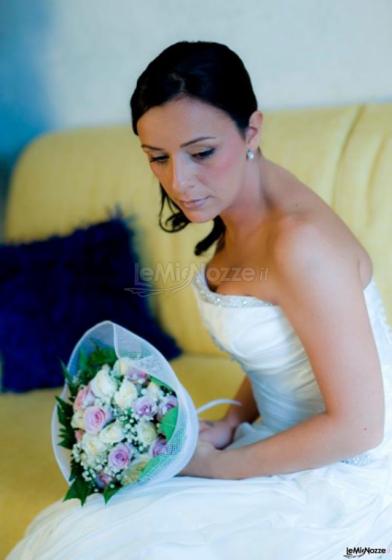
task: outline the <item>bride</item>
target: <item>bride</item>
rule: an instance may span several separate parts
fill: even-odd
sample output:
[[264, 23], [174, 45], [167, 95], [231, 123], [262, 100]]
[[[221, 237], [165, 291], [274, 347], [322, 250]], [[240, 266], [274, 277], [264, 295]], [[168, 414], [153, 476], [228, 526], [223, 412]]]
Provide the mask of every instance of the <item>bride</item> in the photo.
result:
[[374, 279], [371, 257], [347, 226], [318, 195], [287, 170], [266, 158], [261, 150], [263, 113], [258, 109], [250, 78], [240, 58], [226, 46], [215, 42], [180, 42], [169, 46], [150, 63], [139, 78], [131, 102], [133, 128], [161, 190], [160, 226], [165, 201], [174, 212], [167, 222], [175, 232], [190, 224], [213, 220], [212, 232], [195, 246], [195, 255], [200, 255], [216, 242], [214, 257], [196, 273], [192, 285], [202, 320], [216, 344], [234, 358], [247, 375], [236, 397], [244, 406], [232, 406], [220, 421], [200, 423], [199, 444], [190, 462], [176, 478], [130, 492], [125, 488], [105, 507], [100, 496], [91, 496], [83, 507], [75, 500], [55, 502], [36, 517], [7, 560], [131, 559], [229, 560], [243, 556], [251, 560], [323, 560], [335, 560], [349, 554], [352, 546], [372, 547], [382, 558], [392, 541], [392, 337], [382, 312], [383, 304]]

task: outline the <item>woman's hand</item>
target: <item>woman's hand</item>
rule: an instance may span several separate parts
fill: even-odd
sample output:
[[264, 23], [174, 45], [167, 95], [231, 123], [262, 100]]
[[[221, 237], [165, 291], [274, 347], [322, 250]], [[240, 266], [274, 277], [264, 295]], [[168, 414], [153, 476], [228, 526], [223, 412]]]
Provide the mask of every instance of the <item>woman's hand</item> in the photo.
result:
[[192, 476], [208, 478], [215, 478], [213, 475], [217, 457], [221, 452], [216, 449], [211, 443], [204, 441], [199, 438], [198, 443], [193, 456], [190, 461], [186, 466], [179, 474], [178, 476]]
[[199, 439], [210, 443], [217, 449], [223, 449], [227, 446], [232, 443], [235, 431], [235, 427], [232, 426], [226, 421], [222, 419], [215, 421], [199, 421]]

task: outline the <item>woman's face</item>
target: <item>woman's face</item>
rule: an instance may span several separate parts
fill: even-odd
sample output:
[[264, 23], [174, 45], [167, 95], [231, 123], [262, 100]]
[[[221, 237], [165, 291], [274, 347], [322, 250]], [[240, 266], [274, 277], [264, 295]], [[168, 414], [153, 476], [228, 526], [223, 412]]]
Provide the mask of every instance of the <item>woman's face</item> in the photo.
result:
[[[151, 169], [168, 195], [181, 209], [188, 219], [194, 222], [204, 222], [212, 219], [235, 203], [235, 199], [239, 196], [246, 163], [246, 144], [233, 121], [222, 111], [210, 105], [188, 97], [184, 97], [150, 109], [138, 120], [137, 129], [142, 147], [148, 157]], [[186, 202], [200, 200], [196, 203]]]

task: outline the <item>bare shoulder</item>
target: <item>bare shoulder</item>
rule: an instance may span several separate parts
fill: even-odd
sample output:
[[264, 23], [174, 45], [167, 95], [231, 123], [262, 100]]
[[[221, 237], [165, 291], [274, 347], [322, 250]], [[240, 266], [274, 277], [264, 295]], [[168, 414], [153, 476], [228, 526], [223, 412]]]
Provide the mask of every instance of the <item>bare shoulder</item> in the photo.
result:
[[[319, 197], [305, 185], [301, 185], [300, 193], [306, 192], [291, 202], [288, 208], [276, 222], [274, 226], [271, 247], [271, 254], [274, 264], [288, 264], [291, 257], [298, 262], [302, 259], [313, 261], [319, 251], [325, 250], [329, 255], [344, 259], [356, 267], [359, 272], [363, 288], [367, 285], [373, 274], [373, 265], [372, 260], [365, 247], [343, 219]], [[298, 191], [293, 189], [294, 194]]]
[[358, 261], [353, 252], [349, 250], [347, 246], [329, 233], [325, 228], [319, 226], [315, 221], [303, 217], [291, 216], [281, 220], [276, 230], [274, 238], [272, 260], [274, 276], [274, 281], [277, 291], [276, 298], [282, 292], [288, 293], [291, 289], [304, 290], [309, 290], [316, 295], [318, 287], [321, 296], [321, 285], [326, 289], [329, 285], [335, 290], [339, 287], [339, 278], [347, 286], [351, 282], [360, 286], [361, 282]]
[[275, 229], [274, 235], [273, 252], [272, 256], [275, 264], [282, 266], [289, 265], [293, 260], [298, 263], [312, 262], [319, 259], [320, 251], [326, 251], [332, 256], [331, 254], [348, 256], [347, 251], [344, 245], [336, 242], [336, 239], [323, 228], [319, 226], [315, 220], [311, 220], [302, 216], [287, 216], [280, 220]]

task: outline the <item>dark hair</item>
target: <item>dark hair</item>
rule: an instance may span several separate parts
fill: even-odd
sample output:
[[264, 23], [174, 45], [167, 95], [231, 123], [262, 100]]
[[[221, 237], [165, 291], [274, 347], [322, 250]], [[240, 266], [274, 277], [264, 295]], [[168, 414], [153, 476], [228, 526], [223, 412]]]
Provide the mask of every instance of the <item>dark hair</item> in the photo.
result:
[[[239, 56], [225, 45], [216, 42], [196, 41], [192, 42], [181, 41], [169, 46], [150, 62], [138, 79], [137, 84], [130, 101], [133, 131], [137, 135], [136, 125], [141, 116], [152, 107], [161, 105], [175, 98], [192, 97], [222, 110], [234, 121], [242, 137], [245, 137], [245, 131], [249, 124], [249, 119], [252, 113], [257, 110], [257, 102], [248, 72]], [[172, 201], [160, 183], [161, 195], [161, 207], [159, 215], [159, 225], [165, 231], [173, 233], [185, 228], [190, 222], [179, 206]], [[199, 255], [205, 251], [217, 240], [222, 241], [225, 226], [220, 216], [215, 216], [212, 230], [207, 237], [197, 243], [193, 254]], [[170, 223], [171, 228], [167, 230], [161, 222], [164, 204], [167, 199], [170, 211], [175, 212], [165, 220], [165, 224]]]

